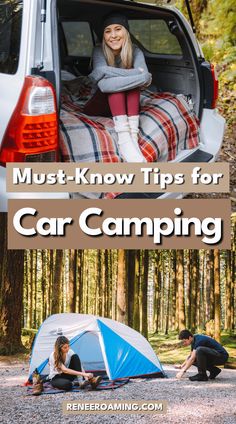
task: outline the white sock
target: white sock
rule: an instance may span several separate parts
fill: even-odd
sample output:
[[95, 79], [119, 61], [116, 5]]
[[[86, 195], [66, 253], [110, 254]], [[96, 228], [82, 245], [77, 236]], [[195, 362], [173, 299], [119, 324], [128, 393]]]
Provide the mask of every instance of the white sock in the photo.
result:
[[130, 129], [127, 115], [121, 115], [113, 117], [113, 119], [115, 126], [115, 131], [117, 132], [118, 138], [118, 144], [119, 150], [122, 156], [126, 162], [146, 162], [146, 161], [140, 150], [138, 150], [136, 146], [135, 146], [130, 133]]
[[[128, 121], [130, 129], [132, 139], [135, 146], [138, 151], [142, 154], [142, 153], [140, 149], [138, 141], [139, 137], [139, 115], [135, 115], [133, 116], [128, 116]], [[146, 160], [144, 157], [144, 161], [146, 162]]]

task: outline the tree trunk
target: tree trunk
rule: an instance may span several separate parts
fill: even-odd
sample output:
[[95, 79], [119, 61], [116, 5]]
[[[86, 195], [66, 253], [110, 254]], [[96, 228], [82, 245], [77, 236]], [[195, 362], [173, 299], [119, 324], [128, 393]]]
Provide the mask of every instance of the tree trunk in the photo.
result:
[[169, 323], [170, 319], [169, 319], [170, 301], [170, 292], [171, 268], [172, 260], [171, 256], [171, 252], [169, 252], [169, 256], [168, 260], [169, 264], [167, 273], [166, 274], [166, 286], [167, 284], [166, 291], [166, 316], [165, 331], [165, 335], [168, 335], [169, 329]]
[[178, 324], [179, 331], [183, 330], [185, 327], [185, 315], [184, 294], [184, 259], [183, 250], [177, 250], [176, 255], [177, 253], [177, 272], [176, 276], [177, 280], [178, 292], [179, 303], [178, 301], [179, 307], [179, 326]]
[[[84, 258], [84, 251], [80, 249], [77, 252], [77, 269], [78, 287], [78, 292], [79, 298], [78, 307], [79, 313], [84, 313], [83, 296], [83, 276]], [[101, 284], [101, 281], [98, 280], [98, 284]]]
[[173, 250], [172, 255], [173, 263], [172, 268], [173, 266], [172, 275], [172, 324], [171, 326], [173, 330], [179, 329], [178, 328], [178, 323], [176, 310], [177, 302], [176, 294], [177, 294], [176, 274], [176, 250]]
[[117, 320], [122, 323], [127, 324], [128, 320], [127, 307], [127, 292], [126, 273], [125, 254], [125, 250], [123, 249], [119, 249], [118, 252], [118, 270], [117, 291]]
[[33, 297], [34, 291], [34, 277], [33, 266], [34, 262], [33, 260], [34, 256], [34, 252], [32, 249], [30, 252], [30, 281], [29, 300], [29, 328], [33, 328], [33, 313], [34, 307], [33, 303], [34, 295]]
[[69, 250], [69, 273], [68, 294], [68, 308], [69, 312], [74, 313], [76, 312], [76, 293], [77, 273], [77, 250], [73, 249]]
[[205, 310], [206, 318], [206, 322], [209, 322], [210, 320], [214, 320], [214, 268], [213, 253], [212, 249], [207, 251], [206, 264], [206, 296], [205, 294], [206, 302], [206, 306]]
[[34, 256], [34, 279], [33, 277], [34, 285], [33, 283], [34, 290], [33, 288], [34, 294], [34, 300], [33, 317], [33, 324], [34, 328], [38, 328], [37, 315], [37, 307], [38, 303], [37, 292], [37, 263], [38, 259], [37, 250], [35, 250], [34, 253], [35, 253]]
[[98, 315], [101, 316], [102, 316], [102, 295], [103, 297], [102, 288], [102, 252], [100, 248], [97, 252], [97, 279], [96, 286], [97, 284], [98, 302]]
[[210, 250], [209, 263], [210, 261], [210, 320], [214, 320], [215, 312], [214, 307], [215, 309], [214, 296], [214, 251], [212, 250]]
[[1, 237], [2, 260], [0, 280], [1, 278], [1, 300], [0, 323], [0, 354], [10, 355], [24, 350], [21, 340], [22, 319], [23, 307], [24, 266], [24, 250], [7, 250], [7, 234], [5, 214], [0, 214], [0, 228], [3, 233]]
[[140, 273], [140, 266], [139, 268], [140, 262], [140, 251], [135, 251], [135, 266], [134, 285], [134, 299], [133, 318], [133, 328], [138, 331], [140, 331], [140, 316], [139, 309], [140, 311], [139, 297], [139, 293]]
[[144, 273], [142, 278], [141, 291], [141, 304], [142, 318], [141, 327], [142, 335], [147, 338], [148, 338], [148, 318], [147, 314], [148, 300], [147, 296], [148, 292], [148, 280], [149, 260], [149, 251], [145, 249], [144, 254]]
[[61, 287], [60, 306], [60, 313], [62, 313], [66, 312], [67, 306], [67, 283], [66, 279], [65, 268], [67, 260], [67, 250], [63, 250], [62, 269], [62, 274]]
[[196, 329], [197, 325], [196, 319], [197, 313], [196, 305], [197, 301], [198, 281], [199, 277], [199, 272], [198, 265], [199, 267], [198, 260], [198, 251], [196, 250], [191, 250], [191, 278], [192, 282], [191, 299], [191, 330], [193, 333]]
[[[0, 280], [3, 270], [4, 263], [5, 257], [6, 242], [7, 234], [7, 213], [0, 213], [0, 255]], [[1, 289], [2, 287], [2, 286], [0, 287]], [[1, 295], [0, 298], [1, 300]]]
[[220, 326], [221, 304], [220, 306], [220, 269], [219, 250], [214, 249], [214, 295], [215, 315], [214, 319], [215, 323], [215, 338], [219, 343], [221, 338], [220, 335], [221, 331]]
[[104, 274], [105, 272], [104, 281], [104, 317], [109, 317], [109, 299], [110, 281], [110, 270], [109, 257], [109, 253], [108, 249], [105, 249], [104, 254]]
[[202, 255], [201, 282], [201, 286], [200, 305], [200, 309], [199, 324], [201, 329], [204, 329], [205, 324], [206, 320], [205, 312], [206, 312], [205, 304], [206, 302], [206, 294], [205, 279], [206, 279], [205, 275], [206, 251], [204, 250]]
[[47, 276], [47, 269], [46, 254], [45, 250], [42, 250], [41, 253], [42, 272], [41, 287], [41, 318], [43, 322], [46, 318], [46, 294], [47, 282], [46, 284]]
[[231, 321], [232, 333], [235, 329], [235, 325], [236, 305], [236, 286], [235, 271], [236, 267], [235, 260], [235, 249], [236, 229], [236, 223], [235, 223], [233, 231], [234, 236], [233, 239], [232, 246], [232, 250], [231, 275]]
[[63, 258], [63, 250], [56, 250], [55, 267], [53, 282], [52, 293], [52, 303], [51, 314], [55, 314], [60, 312], [60, 304], [61, 284], [62, 278]]
[[127, 250], [126, 253], [127, 274], [128, 288], [128, 325], [133, 328], [133, 324], [134, 304], [134, 294], [135, 274], [135, 256], [136, 258], [135, 250]]
[[226, 265], [225, 292], [225, 327], [224, 325], [225, 330], [230, 332], [232, 328], [231, 317], [231, 252], [228, 250], [226, 253]]
[[160, 251], [156, 251], [155, 256], [155, 263], [154, 276], [155, 280], [154, 284], [155, 284], [154, 288], [155, 292], [154, 296], [154, 333], [158, 333], [160, 329], [160, 314], [161, 294], [161, 275], [162, 271], [161, 258], [161, 253]]
[[[112, 319], [116, 319], [117, 309], [117, 277], [118, 271], [117, 256], [115, 257], [117, 258], [113, 258], [112, 269], [113, 267], [113, 273], [115, 274], [113, 277], [113, 281], [111, 293], [112, 293], [112, 303], [111, 307], [112, 311]], [[117, 255], [117, 251], [114, 252], [116, 252], [116, 256]]]
[[48, 270], [48, 283], [47, 302], [47, 315], [50, 315], [52, 312], [52, 294], [53, 288], [54, 270], [54, 250], [50, 249], [49, 251], [48, 249], [48, 259], [49, 263]]
[[[24, 295], [23, 299], [24, 309], [24, 327], [28, 327], [29, 325], [29, 268], [28, 254], [27, 250], [25, 250], [24, 255], [24, 262], [25, 266], [24, 277]], [[1, 272], [0, 274], [1, 276]], [[1, 295], [0, 297], [1, 299]]]
[[191, 328], [191, 287], [190, 268], [190, 252], [191, 251], [187, 250], [186, 255], [186, 328]]

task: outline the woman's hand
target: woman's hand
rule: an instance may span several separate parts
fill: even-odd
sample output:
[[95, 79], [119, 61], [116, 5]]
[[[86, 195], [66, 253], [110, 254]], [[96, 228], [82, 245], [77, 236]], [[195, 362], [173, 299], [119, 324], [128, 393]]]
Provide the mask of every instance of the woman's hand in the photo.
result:
[[91, 373], [86, 373], [85, 372], [84, 377], [89, 379], [93, 377], [93, 374]]
[[174, 367], [176, 369], [181, 369], [182, 367], [183, 366], [179, 364], [175, 364]]

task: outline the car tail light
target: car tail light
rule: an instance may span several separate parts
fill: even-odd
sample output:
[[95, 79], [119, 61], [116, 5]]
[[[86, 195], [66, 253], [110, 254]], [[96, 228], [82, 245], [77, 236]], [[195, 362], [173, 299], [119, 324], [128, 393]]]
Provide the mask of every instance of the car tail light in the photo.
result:
[[213, 91], [212, 104], [211, 106], [213, 110], [216, 106], [218, 98], [218, 80], [214, 66], [214, 65], [211, 64], [210, 66], [211, 68], [211, 72], [213, 83]]
[[58, 160], [59, 141], [58, 124], [58, 116], [57, 112], [55, 91], [53, 86], [46, 79], [36, 76], [26, 76], [24, 83], [17, 105], [10, 120], [4, 136], [0, 152], [0, 161], [1, 165], [5, 166], [7, 162], [52, 161]]

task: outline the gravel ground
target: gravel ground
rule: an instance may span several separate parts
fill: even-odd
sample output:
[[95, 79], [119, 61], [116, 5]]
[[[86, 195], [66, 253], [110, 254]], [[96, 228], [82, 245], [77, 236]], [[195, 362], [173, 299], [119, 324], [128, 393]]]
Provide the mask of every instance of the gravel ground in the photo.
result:
[[[77, 393], [66, 393], [54, 395], [43, 395], [36, 397], [26, 395], [26, 387], [21, 387], [27, 378], [27, 366], [16, 364], [7, 365], [0, 363], [0, 389], [1, 403], [0, 420], [1, 424], [22, 423], [38, 424], [57, 423], [65, 423], [70, 424], [82, 421], [85, 424], [92, 424], [101, 422], [105, 424], [110, 423], [114, 424], [126, 422], [128, 424], [142, 424], [151, 422], [169, 424], [189, 423], [214, 424], [236, 424], [236, 370], [223, 369], [219, 377], [214, 381], [194, 383], [189, 381], [187, 377], [181, 380], [175, 380], [176, 370], [171, 366], [164, 367], [169, 378], [163, 379], [141, 380], [132, 380], [126, 385], [115, 390], [99, 391], [85, 391]], [[149, 415], [141, 413], [135, 414], [111, 414], [64, 416], [62, 412], [62, 400], [74, 401], [113, 400], [166, 400], [168, 405], [168, 411], [166, 415], [153, 414]], [[197, 370], [193, 368], [187, 375], [193, 374]]]

